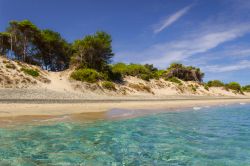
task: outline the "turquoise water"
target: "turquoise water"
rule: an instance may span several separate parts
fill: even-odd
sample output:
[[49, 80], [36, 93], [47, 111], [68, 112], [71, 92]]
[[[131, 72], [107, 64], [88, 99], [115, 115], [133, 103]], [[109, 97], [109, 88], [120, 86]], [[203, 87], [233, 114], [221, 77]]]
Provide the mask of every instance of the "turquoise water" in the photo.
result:
[[21, 165], [27, 166], [38, 165], [92, 165], [96, 166], [101, 165], [175, 165], [194, 165], [198, 166], [209, 165], [213, 166], [232, 165], [238, 166], [243, 165], [250, 165], [250, 105], [242, 105], [239, 104], [231, 106], [221, 106], [196, 110], [191, 109], [187, 111], [162, 113], [129, 119], [109, 120], [99, 120], [95, 122], [58, 122], [49, 124], [37, 125], [30, 125], [26, 124], [22, 126], [19, 125], [13, 128], [0, 128], [0, 165], [12, 165], [16, 166]]

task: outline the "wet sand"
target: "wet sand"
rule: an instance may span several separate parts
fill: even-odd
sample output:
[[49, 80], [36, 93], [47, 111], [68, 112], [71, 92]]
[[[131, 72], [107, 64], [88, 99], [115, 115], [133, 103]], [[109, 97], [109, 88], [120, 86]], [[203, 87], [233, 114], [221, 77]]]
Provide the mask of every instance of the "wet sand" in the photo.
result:
[[250, 103], [250, 98], [229, 98], [225, 99], [225, 98], [220, 99], [218, 98], [213, 99], [209, 99], [183, 99], [179, 100], [179, 99], [174, 100], [174, 99], [162, 101], [153, 100], [141, 101], [120, 101], [98, 102], [72, 103], [64, 103], [66, 104], [58, 103], [37, 104], [33, 103], [7, 103], [9, 104], [4, 103], [0, 104], [0, 117], [7, 117], [11, 118], [21, 116], [39, 116], [43, 117], [50, 116], [56, 116], [71, 115], [85, 113], [97, 113], [106, 112], [109, 110], [114, 109], [137, 110], [141, 109], [146, 110], [155, 110], [162, 109], [166, 110], [189, 107], [193, 107], [213, 105], [223, 104], [244, 103]]

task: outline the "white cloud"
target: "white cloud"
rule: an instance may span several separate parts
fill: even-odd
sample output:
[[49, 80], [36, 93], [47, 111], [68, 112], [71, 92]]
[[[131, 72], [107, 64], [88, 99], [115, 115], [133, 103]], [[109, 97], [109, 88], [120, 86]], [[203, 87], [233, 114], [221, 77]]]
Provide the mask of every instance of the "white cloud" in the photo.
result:
[[246, 69], [250, 69], [250, 61], [248, 60], [245, 60], [241, 61], [235, 64], [229, 65], [224, 65], [226, 66], [220, 65], [215, 65], [207, 66], [203, 67], [204, 70], [210, 72], [218, 73], [219, 72], [228, 72], [241, 70]]
[[190, 6], [187, 6], [178, 11], [167, 18], [163, 20], [157, 25], [156, 25], [154, 29], [154, 33], [156, 34], [162, 31], [166, 28], [168, 27], [179, 19], [189, 11], [192, 6], [193, 5], [188, 5]]
[[208, 31], [195, 31], [188, 36], [184, 38], [170, 42], [163, 43], [159, 43], [151, 46], [141, 51], [133, 52], [124, 52], [119, 54], [129, 57], [133, 57], [133, 62], [140, 60], [141, 63], [150, 63], [163, 68], [173, 62], [184, 61], [193, 56], [200, 53], [204, 53], [218, 46], [223, 43], [233, 40], [242, 36], [249, 32], [250, 32], [250, 24], [241, 24], [243, 25], [228, 26], [224, 26]]

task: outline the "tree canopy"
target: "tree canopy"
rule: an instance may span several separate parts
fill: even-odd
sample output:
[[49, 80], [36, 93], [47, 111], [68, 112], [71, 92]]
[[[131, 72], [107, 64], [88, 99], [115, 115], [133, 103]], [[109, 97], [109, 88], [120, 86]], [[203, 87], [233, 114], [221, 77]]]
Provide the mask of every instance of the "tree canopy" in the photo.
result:
[[48, 69], [56, 71], [57, 70], [61, 70], [66, 69], [69, 65], [69, 61], [71, 54], [71, 48], [69, 44], [63, 39], [59, 33], [49, 30], [42, 30], [38, 28], [38, 27], [28, 20], [24, 20], [22, 21], [10, 21], [8, 26], [5, 32], [0, 33], [0, 54], [9, 54], [10, 57], [27, 63], [39, 65]]
[[202, 82], [204, 75], [203, 71], [202, 73], [200, 69], [201, 68], [197, 68], [192, 66], [184, 66], [183, 64], [177, 63], [172, 63], [167, 69], [167, 73], [164, 75], [168, 78], [175, 77], [185, 81], [193, 81]]
[[110, 35], [104, 32], [97, 32], [93, 35], [89, 35], [80, 40], [76, 40], [73, 44], [72, 47], [74, 51], [74, 56], [72, 57], [72, 61], [73, 63], [83, 67], [95, 69], [98, 71], [101, 71], [106, 69], [111, 61], [111, 60], [114, 55], [112, 51], [112, 40]]

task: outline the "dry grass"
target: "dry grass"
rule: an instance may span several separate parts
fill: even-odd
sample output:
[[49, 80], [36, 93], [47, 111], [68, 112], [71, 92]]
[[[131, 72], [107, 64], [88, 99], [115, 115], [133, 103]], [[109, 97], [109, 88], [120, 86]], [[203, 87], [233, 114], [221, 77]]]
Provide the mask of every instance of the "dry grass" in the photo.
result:
[[45, 83], [49, 83], [50, 81], [42, 71], [41, 70], [41, 75], [35, 78], [23, 73], [21, 70], [24, 67], [31, 69], [36, 70], [40, 72], [39, 68], [35, 66], [30, 65], [17, 61], [9, 60], [4, 57], [0, 57], [0, 87], [7, 88], [25, 88], [39, 83], [37, 82]]
[[131, 88], [136, 90], [137, 91], [145, 91], [149, 93], [153, 93], [152, 92], [150, 87], [145, 85], [141, 83], [137, 84], [130, 83], [128, 86]]

